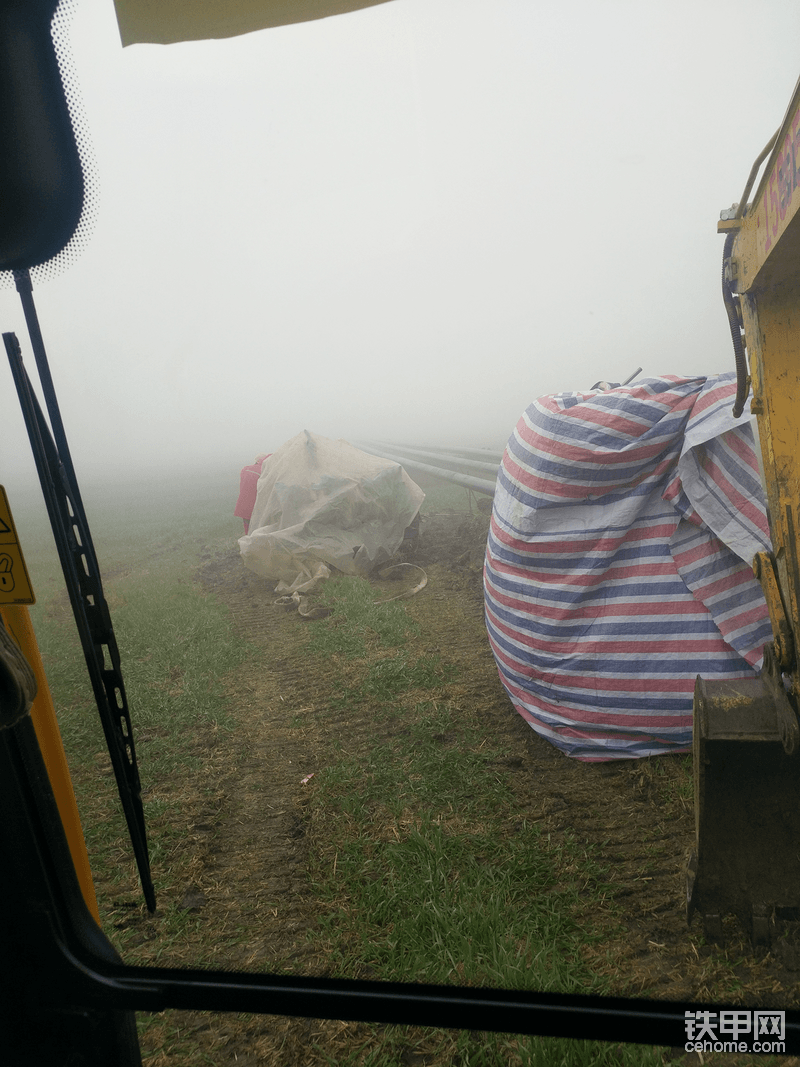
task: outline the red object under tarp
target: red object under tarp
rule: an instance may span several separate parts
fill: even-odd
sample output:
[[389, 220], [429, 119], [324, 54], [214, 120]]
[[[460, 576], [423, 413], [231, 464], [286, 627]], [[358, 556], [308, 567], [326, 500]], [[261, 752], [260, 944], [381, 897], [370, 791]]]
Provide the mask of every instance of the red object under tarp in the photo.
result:
[[260, 477], [263, 460], [244, 467], [240, 474], [240, 490], [234, 513], [234, 515], [243, 519], [245, 533], [249, 533], [249, 523], [256, 500], [258, 481]]

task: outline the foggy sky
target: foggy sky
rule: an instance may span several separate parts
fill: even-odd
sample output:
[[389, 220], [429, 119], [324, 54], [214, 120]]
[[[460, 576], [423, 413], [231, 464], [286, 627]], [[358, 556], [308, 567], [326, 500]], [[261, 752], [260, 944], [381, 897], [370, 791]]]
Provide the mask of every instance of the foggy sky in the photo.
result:
[[[524, 408], [538, 395], [624, 379], [641, 364], [644, 374], [710, 374], [734, 368], [720, 288], [722, 238], [715, 232], [720, 210], [739, 197], [754, 158], [780, 123], [796, 81], [800, 9], [788, 0], [641, 3], [636, 0], [400, 0], [344, 16], [217, 41], [121, 48], [111, 0], [77, 0], [71, 46], [98, 178], [98, 210], [90, 241], [73, 264], [34, 287], [37, 306], [79, 478], [229, 465], [236, 483], [239, 467], [305, 429], [335, 437], [502, 446]], [[33, 468], [5, 357], [0, 372], [0, 482], [27, 479]], [[0, 289], [0, 329], [17, 331], [30, 371], [33, 361], [16, 292]]]

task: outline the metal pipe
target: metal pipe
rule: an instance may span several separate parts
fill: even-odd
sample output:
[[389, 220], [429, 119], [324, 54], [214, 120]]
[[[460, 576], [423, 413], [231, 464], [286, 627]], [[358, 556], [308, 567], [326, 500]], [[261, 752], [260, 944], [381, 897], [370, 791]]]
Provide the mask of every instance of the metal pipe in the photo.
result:
[[437, 467], [384, 450], [371, 445], [359, 444], [358, 447], [371, 454], [398, 463], [405, 468], [422, 471], [476, 492], [494, 497], [495, 491], [495, 481], [491, 482], [443, 468]]
[[642, 367], [638, 367], [622, 384], [623, 387], [626, 386], [632, 382], [642, 370]]
[[390, 449], [398, 454], [408, 455], [412, 458], [439, 460], [443, 460], [449, 464], [472, 468], [477, 473], [484, 473], [495, 478], [501, 461], [493, 463], [467, 458], [453, 452], [423, 450], [403, 445], [391, 445], [380, 442], [375, 442], [373, 447], [386, 449]]
[[[414, 446], [429, 451], [435, 451], [467, 457], [473, 458], [487, 462], [496, 460], [498, 466], [502, 459], [503, 453], [503, 449], [476, 448], [466, 447], [453, 447], [438, 445], [420, 445]], [[381, 443], [387, 447], [398, 447], [384, 442], [385, 443]]]
[[773, 148], [783, 127], [779, 127], [767, 143], [753, 164], [743, 192], [740, 198], [734, 218], [738, 220], [742, 218], [748, 206], [748, 197], [760, 168], [764, 160]]

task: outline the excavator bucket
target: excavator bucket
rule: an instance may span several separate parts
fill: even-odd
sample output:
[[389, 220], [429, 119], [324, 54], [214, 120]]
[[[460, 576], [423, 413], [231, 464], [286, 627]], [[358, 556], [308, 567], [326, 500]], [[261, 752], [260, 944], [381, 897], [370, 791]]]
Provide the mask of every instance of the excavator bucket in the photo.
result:
[[780, 736], [776, 704], [761, 677], [730, 681], [710, 681], [697, 678], [694, 695], [694, 774], [696, 842], [687, 873], [687, 920], [696, 912], [701, 915], [708, 940], [722, 940], [724, 916], [734, 914], [748, 928], [754, 945], [768, 945], [775, 918], [794, 919], [800, 912], [800, 755], [786, 755]]

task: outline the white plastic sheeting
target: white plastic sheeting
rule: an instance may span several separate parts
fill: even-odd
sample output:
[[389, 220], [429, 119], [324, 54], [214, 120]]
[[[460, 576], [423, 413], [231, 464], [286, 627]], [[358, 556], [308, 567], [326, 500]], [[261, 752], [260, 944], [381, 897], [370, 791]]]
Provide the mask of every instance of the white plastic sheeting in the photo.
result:
[[278, 581], [276, 591], [284, 594], [307, 588], [330, 573], [330, 567], [350, 575], [367, 575], [376, 567], [390, 560], [402, 543], [404, 532], [416, 515], [425, 495], [399, 464], [364, 453], [344, 440], [336, 441], [305, 431], [283, 445], [264, 462], [248, 534], [238, 540], [245, 565], [261, 576]]

